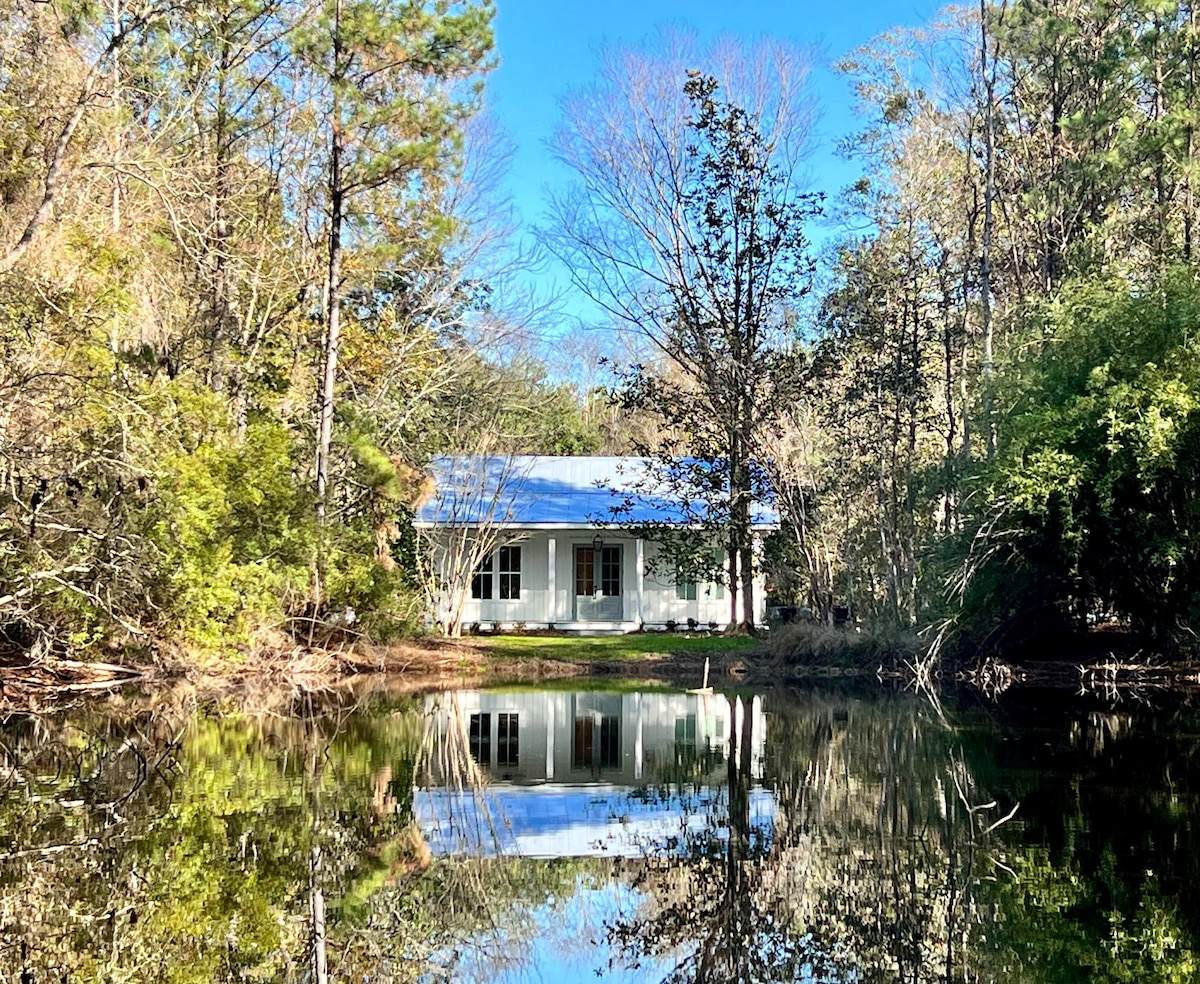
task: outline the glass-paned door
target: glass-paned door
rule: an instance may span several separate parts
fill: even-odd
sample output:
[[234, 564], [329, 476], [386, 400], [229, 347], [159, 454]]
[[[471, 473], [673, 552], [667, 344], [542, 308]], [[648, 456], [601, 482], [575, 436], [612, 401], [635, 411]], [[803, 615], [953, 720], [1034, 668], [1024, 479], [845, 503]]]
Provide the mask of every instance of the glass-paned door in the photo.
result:
[[602, 546], [599, 551], [593, 546], [575, 546], [575, 618], [582, 621], [620, 621], [623, 617], [622, 580], [622, 545]]

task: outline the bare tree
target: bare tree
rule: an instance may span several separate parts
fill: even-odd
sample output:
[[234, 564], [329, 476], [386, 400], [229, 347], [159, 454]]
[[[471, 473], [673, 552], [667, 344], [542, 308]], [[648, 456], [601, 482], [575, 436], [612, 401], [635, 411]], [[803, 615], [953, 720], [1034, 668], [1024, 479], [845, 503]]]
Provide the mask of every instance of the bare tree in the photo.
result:
[[[686, 434], [688, 454], [706, 461], [709, 475], [724, 474], [710, 484], [724, 514], [731, 596], [741, 587], [743, 618], [753, 627], [755, 558], [752, 543], [753, 465], [764, 426], [795, 394], [798, 363], [792, 351], [797, 304], [809, 288], [811, 270], [803, 224], [817, 209], [816, 197], [803, 190], [803, 161], [814, 110], [805, 92], [807, 57], [794, 47], [765, 43], [747, 51], [727, 41], [703, 50], [687, 37], [669, 34], [657, 43], [666, 53], [655, 58], [630, 49], [606, 52], [600, 80], [564, 102], [565, 121], [552, 146], [557, 156], [577, 173], [577, 186], [552, 202], [553, 229], [542, 234], [543, 243], [572, 269], [575, 284], [617, 322], [645, 336], [679, 373], [669, 376], [638, 365], [623, 378], [627, 406], [656, 411], [676, 434]], [[644, 453], [662, 456], [662, 448], [648, 447]]]
[[507, 528], [513, 514], [514, 497], [519, 494], [526, 475], [518, 459], [510, 456], [478, 455], [442, 459], [435, 467], [439, 480], [429, 511], [436, 517], [432, 522], [417, 524], [422, 584], [437, 621], [447, 636], [455, 638], [461, 636], [465, 605], [470, 594], [473, 579], [484, 563], [502, 543], [514, 542], [523, 536]]
[[0, 63], [0, 72], [7, 80], [15, 64], [19, 73], [31, 66], [19, 64], [22, 55], [36, 51], [35, 62], [53, 65], [60, 76], [40, 94], [53, 104], [33, 129], [42, 145], [22, 148], [26, 158], [42, 157], [46, 164], [32, 183], [34, 189], [16, 239], [0, 244], [0, 273], [11, 271], [24, 256], [53, 215], [69, 171], [81, 127], [105, 91], [113, 88], [114, 66], [118, 53], [164, 20], [168, 13], [185, 6], [183, 0], [147, 0], [115, 7], [110, 15], [102, 15], [103, 27], [93, 32], [79, 29], [86, 19], [73, 20], [42, 4], [24, 4], [25, 10], [4, 9], [4, 32], [10, 45]]
[[828, 436], [822, 431], [816, 411], [802, 404], [783, 416], [778, 427], [767, 437], [764, 445], [770, 464], [782, 526], [797, 561], [797, 596], [824, 622], [833, 622], [834, 584], [842, 544], [837, 534], [838, 526], [831, 514], [837, 512], [825, 498], [834, 498], [829, 487], [837, 485], [831, 474], [838, 460]]

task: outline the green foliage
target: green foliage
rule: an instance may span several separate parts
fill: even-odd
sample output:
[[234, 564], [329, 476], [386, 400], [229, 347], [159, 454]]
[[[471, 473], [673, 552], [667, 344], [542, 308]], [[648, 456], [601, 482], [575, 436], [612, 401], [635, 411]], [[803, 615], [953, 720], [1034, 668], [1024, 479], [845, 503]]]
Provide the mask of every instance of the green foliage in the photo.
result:
[[[265, 622], [278, 622], [306, 593], [315, 538], [311, 496], [297, 478], [298, 446], [286, 429], [276, 422], [249, 423], [242, 439], [228, 431], [159, 458], [155, 500], [150, 510], [148, 536], [159, 552], [160, 607], [185, 640], [212, 647], [247, 642], [249, 634]], [[179, 426], [189, 436], [203, 430], [190, 419], [194, 412], [208, 419], [219, 418], [221, 407], [203, 393], [192, 393], [196, 406], [179, 406]]]
[[[166, 642], [225, 652], [271, 639], [258, 631], [298, 614], [327, 621], [330, 606], [354, 606], [363, 628], [389, 632], [412, 620], [412, 596], [389, 554], [414, 493], [412, 476], [447, 440], [446, 406], [436, 403], [465, 352], [464, 327], [487, 288], [464, 269], [477, 252], [462, 204], [466, 177], [464, 126], [477, 109], [493, 42], [491, 2], [324, 3], [307, 9], [271, 0], [202, 1], [106, 10], [92, 3], [0, 6], [0, 191], [5, 213], [0, 233], [0, 475], [0, 631], [9, 641], [83, 651], [125, 641], [149, 649]], [[313, 434], [322, 291], [335, 241], [335, 215], [346, 227], [332, 309], [348, 311], [348, 368], [335, 376], [345, 440], [330, 453], [328, 413]], [[327, 522], [318, 530], [311, 465], [319, 444], [322, 462], [335, 457]], [[118, 145], [137, 161], [135, 174], [86, 162], [108, 161]]]
[[351, 454], [360, 472], [359, 478], [375, 496], [387, 500], [396, 500], [401, 496], [402, 492], [395, 466], [387, 454], [365, 437], [360, 436], [352, 441], [350, 447]]
[[1165, 638], [1200, 608], [1200, 546], [1194, 535], [1200, 516], [1196, 493], [1200, 472], [1200, 288], [1192, 275], [1179, 271], [1138, 287], [1119, 282], [1076, 282], [1035, 313], [1001, 379], [1000, 400], [1014, 409], [1000, 429], [1000, 441], [983, 489], [989, 533], [985, 572], [969, 589], [970, 601], [992, 619], [1047, 604], [1068, 611], [1110, 610]]
[[[43, 770], [28, 773], [39, 793], [34, 804], [9, 790], [0, 799], [0, 834], [54, 860], [28, 868], [7, 858], [0, 895], [7, 913], [0, 929], [6, 951], [16, 955], [3, 966], [78, 984], [154, 979], [175, 984], [293, 979], [305, 956], [312, 847], [322, 847], [332, 934], [352, 935], [338, 903], [359, 892], [385, 856], [401, 874], [411, 869], [419, 843], [402, 835], [410, 824], [413, 781], [423, 728], [419, 710], [402, 702], [333, 730], [325, 719], [193, 710], [181, 723], [139, 718], [129, 722], [81, 721], [62, 730], [52, 748], [30, 747], [30, 760], [39, 760]], [[121, 802], [121, 829], [104, 834], [100, 796]], [[30, 918], [9, 919], [19, 902]], [[73, 845], [67, 851], [55, 848], [59, 836]], [[33, 931], [23, 948], [17, 940], [26, 929]], [[333, 720], [342, 708], [327, 707]], [[353, 946], [334, 945], [335, 955]], [[406, 940], [422, 942], [415, 931]]]
[[1151, 874], [1139, 885], [1130, 885], [1132, 898], [1112, 899], [1103, 870], [1089, 876], [1069, 859], [1055, 862], [1044, 849], [1029, 846], [1004, 859], [1010, 874], [988, 886], [987, 896], [1005, 915], [991, 926], [981, 960], [984, 967], [992, 967], [1015, 984], [1065, 984], [1083, 979], [1102, 984], [1149, 982], [1156, 984], [1182, 984], [1195, 979], [1200, 963], [1187, 922], [1172, 898], [1164, 894]]

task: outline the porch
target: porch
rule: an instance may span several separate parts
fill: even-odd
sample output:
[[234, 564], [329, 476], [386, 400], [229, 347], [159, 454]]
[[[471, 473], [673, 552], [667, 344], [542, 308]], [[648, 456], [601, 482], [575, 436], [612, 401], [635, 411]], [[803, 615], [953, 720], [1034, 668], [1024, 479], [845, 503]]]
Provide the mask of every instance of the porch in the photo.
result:
[[[614, 530], [576, 527], [572, 528], [512, 530], [474, 575], [464, 610], [463, 624], [491, 630], [550, 629], [581, 635], [628, 633], [645, 629], [666, 629], [670, 623], [726, 626], [730, 620], [730, 604], [722, 586], [690, 583], [680, 586], [665, 571], [652, 572], [658, 544]], [[742, 619], [739, 598], [736, 619]]]

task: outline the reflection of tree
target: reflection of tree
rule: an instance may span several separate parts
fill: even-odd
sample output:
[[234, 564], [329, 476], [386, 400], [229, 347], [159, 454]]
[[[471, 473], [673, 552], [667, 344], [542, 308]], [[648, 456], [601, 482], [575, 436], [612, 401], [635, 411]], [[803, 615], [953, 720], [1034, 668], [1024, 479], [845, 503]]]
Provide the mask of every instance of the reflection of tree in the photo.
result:
[[[777, 704], [766, 732], [764, 784], [752, 784], [749, 715], [735, 710], [720, 794], [677, 798], [709, 812], [707, 828], [685, 823], [677, 857], [622, 862], [619, 875], [639, 891], [619, 893], [637, 912], [601, 915], [621, 963], [666, 964], [670, 981], [775, 981], [803, 976], [863, 982], [1188, 982], [1200, 979], [1197, 837], [1192, 819], [1200, 809], [1194, 739], [1164, 736], [1158, 719], [1092, 717], [1087, 727], [1032, 730], [1021, 724], [1040, 766], [1007, 741], [1004, 761], [977, 738], [998, 725], [951, 729], [919, 701], [866, 702], [808, 696]], [[311, 850], [321, 849], [330, 981], [496, 978], [529, 957], [540, 925], [564, 921], [581, 887], [608, 885], [613, 863], [604, 859], [538, 861], [508, 857], [431, 858], [412, 795], [434, 769], [485, 797], [460, 704], [443, 705], [451, 724], [439, 731], [415, 702], [358, 707], [332, 696], [268, 714], [226, 708], [152, 713], [121, 706], [103, 713], [10, 717], [0, 725], [0, 982], [94, 984], [154, 980], [175, 984], [264, 980], [298, 984], [309, 976]], [[1020, 824], [991, 829], [1012, 804], [992, 804], [983, 787], [1021, 789]], [[709, 781], [684, 759], [679, 776], [685, 786]], [[572, 922], [568, 932], [582, 945], [587, 933]], [[663, 796], [661, 786], [634, 795]]]
[[[987, 920], [988, 946], [979, 953], [981, 980], [990, 977], [1015, 984], [1064, 984], [1085, 979], [1096, 984], [1188, 982], [1200, 979], [1200, 830], [1193, 820], [1200, 811], [1200, 764], [1195, 737], [1200, 719], [1186, 701], [1173, 717], [1136, 703], [1126, 703], [1123, 710], [1063, 710], [1031, 703], [997, 711], [1009, 741], [1004, 782], [1024, 784], [1021, 838], [1008, 837], [1002, 858], [1006, 875], [981, 885], [981, 901], [995, 917]], [[1039, 759], [1035, 779], [1020, 766]]]
[[927, 716], [919, 704], [877, 712], [865, 707], [817, 703], [797, 713], [778, 715], [770, 720], [768, 754], [776, 812], [770, 833], [753, 830], [750, 811], [751, 782], [740, 764], [748, 761], [748, 730], [735, 715], [740, 754], [729, 758], [727, 840], [692, 844], [687, 863], [673, 872], [650, 860], [639, 865], [632, 881], [650, 897], [639, 912], [609, 927], [623, 960], [641, 962], [650, 957], [674, 961], [666, 981], [792, 981], [805, 974], [824, 980], [849, 975], [860, 981], [950, 981], [970, 979], [970, 940], [979, 920], [974, 887], [991, 862], [981, 848], [997, 818], [996, 804], [983, 801], [961, 756], [954, 751], [953, 735]]
[[631, 883], [650, 897], [640, 912], [609, 925], [609, 938], [618, 946], [622, 960], [640, 964], [647, 959], [672, 957], [676, 961], [664, 980], [672, 982], [744, 982], [797, 980], [802, 970], [813, 965], [815, 955], [807, 940], [793, 932], [774, 899], [763, 890], [770, 857], [774, 854], [770, 831], [754, 826], [751, 809], [752, 728], [739, 697], [732, 713], [725, 800], [711, 804], [716, 811], [727, 806], [726, 816], [713, 815], [709, 828], [721, 826], [724, 836], [715, 840], [706, 832], [689, 843], [688, 857], [682, 865], [650, 860], [636, 864]]
[[571, 898], [579, 879], [607, 875], [606, 864], [601, 860], [541, 861], [502, 856], [504, 817], [491, 809], [486, 776], [471, 753], [469, 718], [457, 693], [444, 695], [421, 720], [420, 740], [409, 788], [434, 786], [445, 795], [439, 802], [444, 813], [435, 818], [461, 835], [464, 852], [411, 872], [409, 877], [379, 880], [360, 893], [362, 906], [352, 926], [347, 925], [336, 979], [398, 981], [428, 978], [498, 980], [521, 967], [536, 933], [532, 913], [550, 899]]
[[953, 981], [971, 979], [969, 946], [979, 918], [973, 899], [979, 878], [990, 873], [990, 857], [982, 848], [998, 819], [996, 804], [981, 796], [947, 726], [918, 702], [879, 709], [853, 703], [813, 708], [789, 721], [774, 722], [785, 742], [791, 732], [810, 737], [807, 757], [790, 755], [790, 774], [781, 775], [779, 789], [796, 802], [784, 809], [778, 844], [785, 861], [776, 868], [775, 893], [787, 897], [792, 918], [839, 967], [851, 970], [858, 981]]
[[8, 720], [1, 733], [6, 781], [0, 789], [0, 837], [7, 848], [0, 870], [0, 964], [18, 980], [210, 982], [261, 977], [292, 981], [306, 969], [310, 860], [314, 846], [323, 849], [325, 883], [338, 889], [329, 913], [332, 932], [345, 920], [341, 889], [369, 877], [385, 863], [391, 846], [409, 827], [407, 790], [389, 817], [371, 811], [375, 777], [384, 765], [409, 774], [392, 788], [410, 788], [420, 714], [346, 717], [342, 708], [322, 704], [288, 715], [116, 713]]
[[579, 878], [603, 875], [603, 861], [556, 863], [497, 858], [432, 859], [413, 815], [413, 787], [435, 757], [473, 791], [480, 782], [461, 727], [439, 746], [419, 703], [358, 706], [334, 696], [253, 714], [230, 707], [168, 714], [128, 710], [61, 717], [9, 718], [0, 732], [0, 983], [155, 981], [176, 984], [269, 980], [288, 984], [314, 980], [314, 898], [324, 902], [328, 980], [416, 980], [432, 966], [447, 967], [456, 951], [491, 969], [510, 967], [529, 939], [529, 913], [551, 897], [570, 897]]

